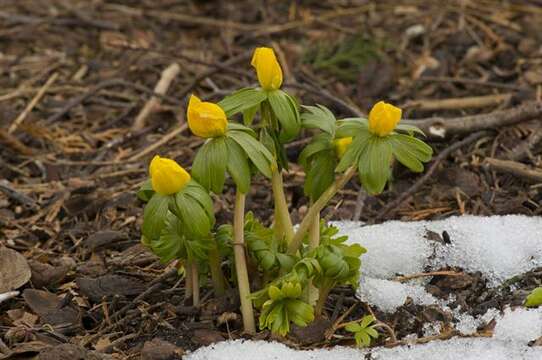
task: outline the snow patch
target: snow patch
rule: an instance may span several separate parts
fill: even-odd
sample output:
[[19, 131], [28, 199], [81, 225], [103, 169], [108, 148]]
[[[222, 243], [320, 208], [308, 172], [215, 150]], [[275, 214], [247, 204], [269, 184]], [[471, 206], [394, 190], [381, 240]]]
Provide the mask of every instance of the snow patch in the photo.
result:
[[408, 284], [382, 279], [368, 278], [362, 278], [358, 292], [358, 297], [363, 301], [376, 306], [384, 312], [392, 312], [396, 309], [404, 304], [407, 298], [411, 298], [415, 304], [426, 305], [436, 304], [438, 300], [430, 294], [426, 292], [424, 287], [420, 285]]
[[446, 341], [434, 341], [427, 344], [412, 346], [405, 346], [393, 348], [364, 349], [360, 350], [352, 348], [336, 347], [332, 349], [300, 350], [291, 349], [280, 343], [259, 341], [230, 341], [218, 343], [205, 348], [201, 348], [185, 357], [186, 360], [279, 360], [283, 359], [294, 360], [327, 360], [331, 358], [338, 360], [361, 360], [370, 354], [372, 360], [412, 360], [416, 359], [463, 360], [539, 360], [542, 356], [542, 349], [534, 347], [530, 348], [519, 344], [503, 342], [490, 339], [474, 338], [456, 338]]

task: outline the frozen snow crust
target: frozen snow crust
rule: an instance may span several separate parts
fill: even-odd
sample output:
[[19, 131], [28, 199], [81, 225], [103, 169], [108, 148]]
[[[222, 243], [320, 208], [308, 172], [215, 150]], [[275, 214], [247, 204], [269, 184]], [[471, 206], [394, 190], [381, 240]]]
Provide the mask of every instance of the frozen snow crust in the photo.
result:
[[[392, 280], [397, 276], [414, 274], [440, 269], [446, 266], [457, 266], [468, 272], [480, 272], [492, 288], [498, 286], [508, 279], [542, 266], [542, 218], [510, 215], [488, 217], [464, 216], [435, 221], [406, 222], [394, 221], [382, 224], [365, 226], [358, 222], [335, 222], [343, 234], [348, 234], [350, 243], [358, 243], [369, 250], [362, 258], [362, 278], [358, 292], [358, 297], [385, 312], [392, 312], [409, 298], [419, 305], [437, 304], [447, 310], [447, 303], [434, 297], [425, 291], [423, 278], [403, 283]], [[210, 359], [262, 359], [315, 360], [333, 358], [337, 360], [362, 359], [370, 352], [372, 360], [448, 359], [479, 360], [542, 359], [542, 346], [528, 347], [527, 343], [542, 336], [542, 309], [505, 309], [504, 315], [492, 308], [484, 315], [478, 318], [452, 310], [457, 321], [456, 328], [465, 336], [475, 332], [477, 326], [495, 318], [496, 323], [493, 338], [455, 338], [445, 341], [433, 341], [427, 344], [387, 348], [358, 349], [342, 347], [307, 351], [299, 351], [291, 349], [282, 344], [259, 341], [233, 341], [220, 343], [201, 349], [186, 357], [191, 360]]]

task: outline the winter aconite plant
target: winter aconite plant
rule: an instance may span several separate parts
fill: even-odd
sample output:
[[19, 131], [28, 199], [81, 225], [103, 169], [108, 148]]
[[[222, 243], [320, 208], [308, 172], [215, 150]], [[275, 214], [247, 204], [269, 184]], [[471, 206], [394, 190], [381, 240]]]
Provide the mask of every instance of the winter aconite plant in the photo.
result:
[[[190, 174], [173, 160], [156, 155], [152, 160], [149, 169], [150, 178], [141, 188], [138, 195], [146, 203], [142, 228], [142, 241], [164, 262], [177, 261], [186, 272], [186, 291], [192, 298], [194, 305], [199, 305], [199, 289], [207, 277], [211, 279], [215, 296], [222, 296], [227, 288], [236, 287], [239, 293], [245, 333], [256, 333], [255, 308], [259, 318], [259, 327], [281, 335], [288, 334], [292, 324], [306, 326], [319, 316], [324, 316], [324, 306], [329, 293], [336, 285], [358, 286], [362, 255], [366, 250], [357, 244], [349, 244], [346, 236], [338, 236], [338, 230], [320, 219], [320, 213], [334, 196], [357, 174], [362, 185], [369, 194], [380, 194], [390, 180], [393, 166], [397, 162], [416, 172], [423, 171], [423, 163], [431, 159], [432, 149], [415, 135], [424, 135], [417, 128], [400, 124], [401, 109], [381, 101], [372, 108], [367, 119], [357, 118], [338, 119], [324, 106], [301, 106], [295, 98], [282, 89], [283, 72], [272, 48], [257, 48], [251, 61], [260, 86], [237, 90], [217, 103], [203, 101], [195, 95], [190, 96], [187, 109], [187, 121], [192, 134], [206, 140], [195, 155]], [[305, 216], [296, 228], [292, 225], [282, 177], [292, 159], [288, 158], [284, 147], [302, 134], [312, 136], [297, 160], [305, 171], [304, 191], [310, 205]], [[256, 175], [270, 179], [274, 205], [274, 218], [259, 219], [251, 213], [245, 213], [245, 202], [252, 180]], [[236, 190], [232, 224], [216, 224], [212, 198], [222, 195], [228, 177], [232, 180]], [[367, 345], [377, 335], [368, 318], [357, 324], [352, 324], [346, 330], [353, 332], [358, 343]]]

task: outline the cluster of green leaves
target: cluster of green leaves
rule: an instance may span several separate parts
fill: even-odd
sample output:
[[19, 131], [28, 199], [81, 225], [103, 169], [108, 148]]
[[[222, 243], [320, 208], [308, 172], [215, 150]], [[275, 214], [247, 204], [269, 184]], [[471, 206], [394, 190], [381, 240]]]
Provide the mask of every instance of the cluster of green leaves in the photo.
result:
[[336, 167], [336, 171], [341, 172], [352, 166], [357, 167], [361, 183], [370, 194], [377, 194], [382, 192], [391, 176], [391, 165], [394, 158], [413, 172], [422, 172], [424, 167], [422, 163], [430, 160], [433, 152], [431, 147], [421, 140], [413, 136], [415, 132], [423, 134], [419, 129], [413, 126], [399, 124], [393, 133], [387, 136], [381, 137], [370, 132], [368, 126], [368, 120], [363, 118], [350, 118], [339, 121], [336, 133], [336, 137], [353, 137], [352, 142]]
[[269, 299], [263, 304], [259, 321], [259, 325], [261, 329], [267, 328], [273, 332], [284, 336], [290, 331], [290, 321], [299, 326], [305, 326], [314, 320], [314, 312], [313, 307], [300, 299], [303, 292], [301, 284], [297, 282], [291, 282], [285, 281], [280, 286], [270, 285], [267, 289]]
[[161, 195], [153, 191], [149, 179], [138, 192], [138, 197], [147, 203], [144, 210], [144, 218], [142, 229], [145, 243], [160, 257], [161, 261], [166, 262], [176, 259], [205, 259], [207, 250], [212, 246], [211, 235], [211, 230], [215, 222], [213, 203], [207, 191], [196, 182], [192, 180], [178, 193], [171, 195]]
[[224, 110], [228, 117], [241, 113], [243, 114], [243, 120], [246, 126], [250, 126], [253, 122], [255, 115], [260, 112], [262, 124], [259, 136], [260, 142], [273, 154], [277, 161], [277, 165], [287, 169], [287, 158], [284, 149], [283, 144], [293, 140], [298, 136], [301, 126], [301, 122], [299, 110], [299, 105], [296, 99], [280, 89], [267, 91], [260, 88], [244, 88], [224, 98], [219, 104]]
[[345, 328], [348, 331], [354, 334], [354, 336], [356, 343], [359, 347], [366, 347], [370, 346], [372, 339], [376, 339], [379, 337], [379, 333], [376, 331], [374, 323], [376, 319], [371, 315], [365, 315], [360, 322], [353, 322], [346, 325]]
[[286, 254], [284, 249], [281, 249], [282, 242], [277, 241], [275, 233], [273, 229], [265, 226], [255, 218], [252, 212], [248, 212], [245, 217], [244, 235], [249, 253], [256, 262], [262, 271], [268, 274], [291, 271], [296, 261], [295, 257]]
[[337, 236], [339, 229], [333, 226], [327, 226], [323, 220], [320, 224], [320, 234], [321, 232], [320, 244], [316, 249], [312, 250], [309, 256], [313, 256], [318, 262], [320, 270], [314, 274], [314, 284], [319, 288], [330, 289], [337, 285], [343, 285], [348, 284], [357, 287], [360, 275], [361, 260], [360, 258], [362, 254], [366, 253], [366, 249], [358, 244], [346, 245], [347, 236]]
[[271, 178], [271, 164], [274, 162], [272, 154], [256, 139], [256, 133], [251, 129], [243, 125], [229, 122], [227, 131], [224, 136], [212, 138], [207, 140], [197, 153], [192, 166], [192, 176], [205, 188], [217, 194], [222, 193], [225, 181], [226, 172], [231, 176], [237, 187], [243, 193], [249, 192], [250, 182], [252, 172], [251, 168], [255, 168], [265, 176]]

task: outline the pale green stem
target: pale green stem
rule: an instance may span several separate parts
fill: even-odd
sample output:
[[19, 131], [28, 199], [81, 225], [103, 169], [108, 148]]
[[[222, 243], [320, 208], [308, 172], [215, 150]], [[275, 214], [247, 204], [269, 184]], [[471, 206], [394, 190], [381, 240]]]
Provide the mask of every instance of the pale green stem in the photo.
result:
[[285, 195], [282, 175], [280, 170], [274, 165], [272, 172], [272, 188], [275, 207], [275, 223], [280, 237], [284, 236], [287, 245], [289, 245], [294, 235], [293, 225], [291, 220]]
[[[313, 220], [309, 230], [309, 249], [312, 250], [318, 247], [320, 243], [320, 214], [318, 213]], [[319, 297], [319, 293], [317, 288], [313, 284], [312, 280], [309, 280], [307, 298], [309, 304], [313, 305], [317, 303]]]
[[250, 334], [255, 334], [256, 332], [252, 303], [250, 297], [250, 289], [245, 252], [244, 233], [245, 194], [237, 191], [236, 196], [234, 214], [234, 220], [233, 229], [234, 241], [233, 246], [234, 250], [235, 264], [241, 304], [241, 311], [243, 319], [244, 329], [245, 333]]
[[295, 254], [299, 249], [302, 243], [304, 237], [307, 233], [316, 215], [320, 213], [322, 210], [339, 190], [343, 188], [348, 181], [353, 177], [356, 171], [354, 167], [350, 167], [327, 189], [309, 209], [306, 215], [299, 226], [288, 248], [288, 254]]
[[192, 269], [191, 264], [189, 261], [185, 261], [183, 264], [185, 272], [185, 299], [189, 299], [192, 295], [193, 282], [192, 273]]
[[200, 295], [199, 276], [199, 272], [197, 267], [197, 263], [195, 261], [191, 261], [192, 285], [193, 302], [193, 306], [199, 306], [200, 300]]
[[220, 260], [220, 256], [217, 248], [213, 247], [209, 252], [209, 264], [214, 291], [216, 296], [220, 296], [224, 295], [225, 291], [225, 286], [224, 277], [221, 269]]
[[319, 290], [319, 297], [315, 307], [315, 316], [317, 317], [321, 315], [322, 315], [323, 310], [328, 296], [330, 292], [332, 287], [326, 286], [322, 286]]

